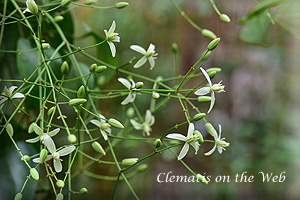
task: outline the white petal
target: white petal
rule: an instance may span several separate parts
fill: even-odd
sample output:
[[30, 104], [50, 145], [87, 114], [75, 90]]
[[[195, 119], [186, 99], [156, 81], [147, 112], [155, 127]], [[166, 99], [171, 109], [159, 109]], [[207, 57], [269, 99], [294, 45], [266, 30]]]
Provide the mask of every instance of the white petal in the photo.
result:
[[131, 45], [130, 48], [131, 49], [144, 55], [147, 53], [145, 49], [137, 45]]
[[209, 76], [205, 70], [201, 67], [200, 68], [200, 69], [207, 80], [210, 86], [211, 88], [212, 86], [212, 84]]
[[119, 36], [115, 36], [115, 38], [111, 41], [114, 42], [120, 42], [120, 37]]
[[151, 43], [148, 48], [147, 52], [154, 52], [155, 47], [156, 46]]
[[211, 91], [210, 87], [203, 87], [199, 89], [193, 94], [198, 95], [205, 95], [211, 92]]
[[132, 88], [135, 88], [135, 82], [131, 79], [130, 79], [132, 86], [131, 84]]
[[62, 171], [62, 165], [60, 160], [58, 159], [53, 159], [53, 161], [54, 167], [56, 172], [58, 173]]
[[91, 123], [99, 127], [100, 129], [100, 123], [101, 125], [100, 121], [93, 119], [89, 121], [91, 122], [89, 123]]
[[155, 119], [154, 116], [151, 116], [151, 119], [149, 123], [149, 126], [151, 126], [155, 123]]
[[208, 152], [203, 155], [208, 156], [210, 155], [214, 152], [216, 148], [216, 143], [213, 148]]
[[151, 56], [149, 57], [148, 58], [151, 68], [150, 66], [150, 70], [152, 70], [154, 68], [155, 64], [155, 59]]
[[40, 158], [39, 157], [32, 160], [34, 163], [40, 163]]
[[116, 24], [114, 20], [113, 20], [112, 24], [108, 32], [108, 35], [112, 35], [110, 34], [114, 33], [116, 26]]
[[31, 12], [30, 11], [27, 7], [23, 12], [23, 13], [27, 12]]
[[105, 141], [107, 141], [108, 137], [105, 131], [100, 129], [100, 131]]
[[134, 101], [136, 97], [136, 93], [131, 93], [131, 98], [130, 103], [134, 102]]
[[116, 48], [114, 44], [112, 43], [114, 42], [108, 41], [107, 41], [110, 47], [112, 55], [112, 57], [115, 57], [116, 52]]
[[192, 143], [188, 143], [195, 149], [195, 153], [196, 155], [199, 149], [199, 143], [197, 142], [190, 142]]
[[51, 137], [55, 136], [60, 130], [60, 128], [56, 128], [56, 129], [51, 131], [48, 133], [47, 134]]
[[56, 149], [55, 144], [51, 138], [51, 137], [46, 134], [42, 137], [44, 137], [44, 142], [46, 146], [50, 152], [51, 153], [57, 152], [56, 151]]
[[107, 38], [108, 37], [108, 33], [107, 30], [104, 30], [106, 37]]
[[221, 137], [221, 125], [219, 123], [219, 134], [218, 138], [220, 141]]
[[35, 123], [33, 124], [33, 128], [36, 134], [41, 136], [45, 134], [44, 133], [42, 129]]
[[144, 55], [133, 67], [135, 68], [139, 68], [140, 67], [146, 63], [147, 59]]
[[17, 98], [24, 98], [24, 95], [21, 93], [17, 93], [11, 97], [14, 99]]
[[63, 156], [67, 155], [74, 151], [76, 148], [76, 147], [72, 145], [72, 146], [65, 147], [57, 152], [61, 158], [62, 155]]
[[190, 123], [188, 129], [187, 138], [193, 135], [194, 131], [194, 124], [192, 123]]
[[134, 99], [132, 93], [130, 92], [126, 98], [121, 102], [121, 105], [125, 105], [129, 103], [134, 101]]
[[4, 97], [0, 100], [0, 109], [2, 109], [2, 108], [4, 104], [4, 103], [7, 99], [8, 98]]
[[171, 133], [173, 134], [169, 134], [165, 137], [172, 139], [181, 140], [179, 141], [184, 141], [185, 142], [186, 141], [186, 137], [184, 135], [177, 133]]
[[132, 125], [136, 130], [140, 130], [144, 128], [143, 127], [142, 124], [139, 123], [132, 119], [130, 119], [130, 121]]
[[145, 116], [145, 123], [149, 124], [149, 123], [151, 120], [152, 115], [150, 110], [147, 110]]
[[111, 134], [111, 130], [112, 132], [111, 128], [107, 128], [106, 130], [105, 128], [105, 132], [108, 132], [106, 133]]
[[222, 154], [223, 150], [224, 150], [224, 148], [220, 146], [217, 146], [217, 149], [220, 154]]
[[10, 94], [11, 96], [13, 92], [17, 87], [18, 86], [12, 86], [8, 89]]
[[122, 78], [118, 78], [118, 81], [122, 83], [126, 88], [130, 89], [131, 87], [131, 86], [130, 82], [126, 79]]
[[215, 101], [215, 95], [213, 91], [211, 93], [211, 100], [210, 107], [207, 113], [209, 113], [212, 109], [214, 105]]
[[189, 149], [189, 144], [187, 143], [185, 143], [178, 157], [178, 160], [180, 160], [185, 157]]
[[99, 114], [98, 115], [100, 118], [100, 122], [102, 123], [106, 123], [105, 119], [106, 119], [103, 115]]
[[29, 143], [34, 143], [39, 141], [40, 140], [40, 136], [37, 137], [32, 139], [24, 140]]

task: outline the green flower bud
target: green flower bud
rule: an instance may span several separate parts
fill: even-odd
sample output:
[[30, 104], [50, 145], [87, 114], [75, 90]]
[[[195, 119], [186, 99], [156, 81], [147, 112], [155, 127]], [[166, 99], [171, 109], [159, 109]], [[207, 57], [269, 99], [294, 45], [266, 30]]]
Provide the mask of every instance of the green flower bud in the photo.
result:
[[12, 137], [14, 133], [14, 131], [12, 126], [9, 122], [6, 126], [6, 131], [8, 134], [8, 135]]
[[86, 0], [85, 3], [85, 4], [90, 5], [95, 4], [93, 3], [97, 3], [97, 0]]
[[68, 137], [68, 141], [71, 143], [75, 143], [77, 141], [77, 137], [73, 134], [69, 134]]
[[91, 65], [89, 69], [90, 72], [94, 72], [97, 67], [97, 63], [96, 65], [95, 63]]
[[[202, 61], [207, 60], [210, 56], [211, 55], [211, 51], [209, 51], [205, 54], [205, 52], [201, 56], [202, 57]], [[204, 57], [202, 57], [204, 55]], [[205, 55], [204, 54], [205, 54]]]
[[72, 106], [77, 106], [86, 102], [87, 100], [83, 98], [77, 98], [69, 100], [69, 105]]
[[61, 66], [61, 73], [65, 75], [69, 72], [69, 66], [67, 62], [65, 60]]
[[14, 200], [21, 200], [22, 198], [22, 194], [21, 193], [17, 193], [14, 198]]
[[207, 115], [204, 113], [199, 113], [195, 115], [194, 114], [193, 121], [197, 121], [201, 119]]
[[40, 163], [44, 163], [45, 159], [46, 160], [48, 153], [49, 152], [45, 149], [42, 149], [40, 153]]
[[126, 7], [130, 4], [127, 2], [119, 2], [115, 4], [115, 5], [117, 9], [121, 9]]
[[211, 97], [209, 96], [200, 96], [197, 98], [198, 102], [210, 102], [211, 101]]
[[117, 120], [112, 118], [111, 117], [108, 121], [109, 124], [114, 127], [119, 128], [123, 128], [125, 127], [121, 124], [123, 123], [121, 123]]
[[31, 158], [27, 155], [24, 155], [21, 159], [21, 161], [26, 161], [27, 163], [30, 159]]
[[142, 164], [137, 167], [137, 172], [140, 173], [144, 172], [148, 167], [148, 165], [146, 164]]
[[50, 108], [47, 113], [48, 116], [51, 116], [55, 110], [55, 107], [54, 106]]
[[83, 85], [78, 89], [77, 94], [77, 98], [84, 98], [85, 94], [85, 88]]
[[126, 115], [128, 118], [132, 118], [133, 117], [135, 112], [134, 110], [135, 109], [131, 107], [129, 108], [128, 108], [126, 112]]
[[73, 0], [62, 0], [61, 3], [62, 6], [68, 6], [71, 2]]
[[205, 184], [208, 184], [207, 179], [206, 181], [205, 177], [200, 174], [197, 174], [196, 177], [198, 181], [200, 181]]
[[97, 81], [97, 85], [100, 87], [104, 85], [106, 81], [106, 77], [104, 76], [100, 76]]
[[56, 184], [59, 188], [63, 188], [65, 184], [64, 185], [64, 181], [60, 180], [58, 180], [57, 179]]
[[28, 132], [29, 134], [33, 132], [34, 131], [33, 126], [34, 122], [30, 124], [28, 128]]
[[160, 97], [159, 93], [155, 92], [152, 93], [152, 98], [157, 99]]
[[177, 43], [173, 43], [172, 46], [172, 51], [173, 53], [177, 53], [178, 51], [178, 47]]
[[88, 193], [88, 192], [87, 188], [81, 188], [79, 192], [80, 194], [84, 194], [83, 195]]
[[50, 44], [48, 43], [42, 43], [42, 49], [45, 49], [50, 48]]
[[58, 193], [56, 197], [56, 200], [63, 200], [63, 194], [62, 193]]
[[212, 72], [207, 73], [209, 76], [211, 80], [216, 74], [216, 71], [210, 71]]
[[27, 0], [26, 2], [27, 10], [28, 8], [27, 12], [29, 10], [33, 15], [34, 13], [34, 15], [38, 13], [38, 7], [34, 0]]
[[221, 13], [220, 18], [223, 22], [229, 23], [231, 21], [228, 15], [224, 14], [222, 14]]
[[38, 172], [35, 168], [31, 168], [30, 170], [30, 174], [32, 177], [33, 178], [36, 180], [40, 179], [39, 178], [39, 173]]
[[211, 31], [207, 29], [202, 29], [201, 34], [206, 37], [210, 39], [214, 39], [213, 40], [217, 38], [217, 36]]
[[102, 65], [103, 66], [97, 66], [95, 70], [96, 73], [100, 73], [107, 69], [107, 67]]
[[63, 16], [59, 15], [54, 17], [54, 21], [57, 22], [61, 21], [65, 18]]
[[160, 139], [156, 139], [153, 144], [155, 148], [159, 148], [160, 147], [162, 143]]
[[197, 130], [195, 130], [193, 134], [196, 136], [198, 141], [202, 143], [204, 142], [202, 134]]
[[138, 82], [135, 84], [135, 88], [138, 89], [142, 88], [144, 84], [143, 82]]
[[127, 159], [123, 159], [121, 163], [122, 163], [123, 166], [130, 166], [134, 164], [138, 161], [138, 158], [125, 158]]
[[104, 130], [110, 127], [111, 126], [107, 123], [101, 123], [100, 125], [100, 129]]
[[163, 80], [163, 77], [162, 76], [158, 76], [155, 80], [157, 82], [159, 82]]
[[95, 142], [92, 143], [92, 146], [95, 151], [104, 155], [106, 155], [106, 153], [102, 147], [99, 143], [95, 141]]
[[206, 123], [205, 126], [206, 129], [211, 136], [214, 136], [213, 131], [214, 128], [213, 127], [211, 123]]
[[213, 72], [213, 71], [217, 73], [220, 72], [221, 72], [221, 68], [215, 67], [211, 68], [210, 68], [205, 71], [208, 73]]
[[208, 44], [207, 49], [210, 51], [214, 50], [218, 45], [220, 41], [220, 38], [217, 38], [213, 40]]

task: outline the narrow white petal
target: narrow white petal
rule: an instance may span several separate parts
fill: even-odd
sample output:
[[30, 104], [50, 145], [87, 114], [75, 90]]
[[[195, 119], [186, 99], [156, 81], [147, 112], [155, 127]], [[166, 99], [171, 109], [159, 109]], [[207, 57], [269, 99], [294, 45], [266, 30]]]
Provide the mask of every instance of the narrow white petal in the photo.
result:
[[13, 92], [17, 87], [18, 86], [12, 86], [8, 89], [10, 94], [11, 96]]
[[14, 99], [17, 98], [24, 98], [24, 95], [21, 93], [17, 93], [11, 97]]
[[62, 171], [62, 165], [60, 160], [58, 159], [53, 159], [53, 161], [54, 167], [56, 172], [58, 173]]
[[104, 132], [108, 132], [106, 133], [111, 134], [112, 131], [111, 128], [108, 128], [104, 130], [106, 131]]
[[108, 35], [112, 35], [110, 34], [114, 33], [116, 26], [116, 24], [114, 20], [113, 20], [112, 24], [108, 32]]
[[29, 143], [34, 143], [39, 141], [40, 140], [40, 136], [37, 137], [32, 139], [24, 140]]
[[40, 163], [40, 158], [39, 157], [32, 160], [34, 163]]
[[212, 83], [210, 78], [206, 71], [201, 67], [200, 68], [200, 69], [207, 80], [210, 86], [211, 87], [212, 87]]
[[196, 155], [199, 149], [199, 143], [197, 142], [190, 142], [192, 143], [188, 143], [195, 149], [195, 153]]
[[51, 131], [48, 133], [47, 134], [51, 137], [55, 136], [60, 130], [60, 128], [56, 128], [56, 129]]
[[0, 100], [0, 109], [2, 109], [2, 108], [4, 104], [4, 103], [7, 99], [8, 98], [4, 97]]
[[132, 125], [136, 130], [140, 130], [144, 128], [143, 127], [142, 124], [139, 123], [132, 119], [130, 119], [130, 121]]
[[213, 91], [211, 93], [211, 100], [210, 107], [207, 113], [211, 113], [210, 112], [212, 109], [214, 105], [215, 101], [215, 95]]
[[27, 7], [23, 12], [23, 13], [27, 12], [31, 12], [30, 11]]
[[149, 57], [148, 58], [150, 65], [150, 70], [152, 70], [154, 68], [155, 64], [155, 59], [151, 56]]
[[115, 38], [111, 41], [114, 42], [120, 42], [120, 37], [119, 36], [115, 36]]
[[116, 48], [114, 44], [112, 43], [114, 42], [108, 41], [107, 41], [110, 47], [112, 55], [112, 57], [115, 57], [116, 52]]
[[136, 93], [131, 93], [131, 96], [130, 103], [134, 102], [134, 101], [136, 97]]
[[144, 55], [133, 67], [135, 68], [139, 68], [140, 67], [146, 63], [147, 59]]
[[220, 154], [222, 154], [223, 150], [224, 150], [226, 149], [220, 146], [217, 146], [217, 149]]
[[131, 79], [130, 79], [132, 86], [131, 84], [132, 88], [135, 88], [135, 82]]
[[100, 123], [101, 125], [100, 121], [93, 119], [89, 121], [91, 122], [89, 123], [91, 123], [99, 127], [100, 129]]
[[151, 119], [149, 123], [149, 126], [152, 126], [155, 122], [155, 117], [153, 116], [151, 116]]
[[145, 49], [137, 45], [131, 45], [130, 48], [131, 49], [144, 55], [147, 53]]
[[33, 128], [36, 134], [41, 136], [42, 135], [44, 134], [43, 130], [35, 123], [33, 124]]
[[213, 148], [208, 152], [203, 155], [208, 156], [212, 154], [216, 149], [216, 143]]
[[135, 100], [131, 97], [133, 97], [131, 91], [126, 98], [121, 102], [121, 105], [125, 105], [129, 103], [134, 101]]
[[154, 52], [155, 47], [156, 46], [151, 43], [148, 48], [147, 52]]
[[194, 129], [194, 124], [192, 123], [190, 123], [188, 129], [187, 138], [193, 135]]
[[165, 137], [172, 139], [181, 140], [179, 141], [184, 141], [185, 142], [186, 141], [186, 137], [184, 135], [177, 133], [171, 133], [173, 134], [169, 134]]
[[50, 152], [51, 153], [57, 152], [56, 151], [56, 149], [55, 144], [51, 138], [51, 137], [46, 134], [42, 137], [44, 137], [44, 142], [46, 146]]
[[105, 131], [100, 129], [100, 131], [105, 141], [107, 141], [108, 137]]
[[106, 123], [105, 119], [106, 119], [103, 115], [99, 114], [98, 115], [101, 119], [100, 118], [100, 123]]
[[189, 149], [189, 144], [187, 143], [185, 143], [178, 157], [178, 160], [180, 160], [185, 157]]
[[61, 158], [62, 155], [63, 156], [67, 155], [74, 151], [76, 148], [76, 147], [72, 145], [73, 146], [69, 146], [62, 149], [57, 152]]
[[221, 125], [219, 123], [219, 134], [218, 138], [220, 141], [221, 137]]
[[147, 110], [145, 116], [145, 123], [149, 124], [151, 120], [152, 115], [150, 110]]
[[127, 79], [123, 78], [118, 78], [118, 81], [122, 83], [127, 89], [130, 89], [131, 88], [131, 84], [130, 83]]
[[193, 94], [198, 95], [205, 95], [211, 92], [211, 91], [210, 87], [203, 87], [199, 89]]

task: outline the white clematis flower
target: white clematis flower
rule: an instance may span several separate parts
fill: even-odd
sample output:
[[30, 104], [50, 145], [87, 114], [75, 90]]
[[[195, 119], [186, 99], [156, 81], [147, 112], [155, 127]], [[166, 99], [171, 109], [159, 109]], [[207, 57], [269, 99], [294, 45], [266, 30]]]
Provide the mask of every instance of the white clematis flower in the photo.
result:
[[155, 123], [155, 119], [153, 115], [152, 115], [150, 110], [147, 110], [145, 116], [145, 121], [143, 123], [139, 123], [132, 119], [130, 121], [133, 126], [136, 130], [143, 130], [143, 135], [150, 136], [151, 126]]
[[7, 99], [13, 99], [20, 98], [24, 98], [24, 95], [23, 94], [18, 92], [13, 95], [13, 91], [18, 87], [16, 86], [11, 86], [8, 90], [7, 88], [5, 85], [4, 90], [1, 94], [0, 97], [0, 108], [1, 110], [4, 104], [6, 100], [7, 102]]
[[[60, 157], [68, 155], [76, 149], [76, 147], [72, 145], [72, 146], [65, 147], [58, 151], [57, 151], [54, 143], [52, 139], [47, 135], [45, 135], [44, 138], [45, 144], [51, 154], [49, 155], [46, 156], [48, 157], [44, 160], [47, 161], [53, 158], [53, 163], [55, 171], [58, 173], [62, 171], [62, 162], [61, 164], [62, 159], [60, 159]], [[40, 158], [37, 158], [33, 159], [33, 162], [38, 163], [40, 163]]]
[[116, 25], [115, 21], [113, 21], [111, 26], [109, 30], [104, 30], [106, 36], [106, 40], [109, 45], [109, 46], [111, 50], [112, 56], [115, 57], [116, 52], [116, 48], [113, 42], [120, 42], [120, 36], [119, 38], [118, 33], [114, 33], [116, 26]]
[[167, 138], [179, 140], [185, 142], [185, 143], [178, 157], [178, 160], [180, 160], [185, 157], [189, 149], [190, 144], [195, 150], [195, 153], [196, 155], [199, 149], [200, 143], [199, 145], [198, 139], [199, 139], [197, 135], [194, 135], [194, 129], [195, 131], [194, 124], [192, 123], [190, 123], [188, 129], [188, 131], [187, 136], [181, 135], [183, 134], [175, 133], [169, 134], [166, 136]]
[[207, 80], [209, 84], [209, 86], [207, 87], [203, 87], [197, 90], [194, 94], [197, 95], [205, 95], [209, 93], [211, 93], [211, 102], [210, 107], [207, 113], [209, 113], [212, 109], [214, 105], [215, 101], [215, 96], [214, 92], [219, 92], [217, 93], [224, 92], [225, 92], [224, 88], [225, 86], [221, 84], [221, 81], [217, 84], [212, 85], [211, 79], [210, 78], [206, 71], [201, 67], [202, 68], [200, 68], [203, 74]]
[[34, 143], [40, 141], [43, 143], [44, 143], [44, 139], [45, 135], [49, 136], [49, 137], [52, 141], [51, 137], [55, 136], [60, 130], [60, 128], [55, 129], [47, 133], [44, 133], [42, 129], [36, 124], [34, 122], [33, 127], [34, 132], [38, 135], [36, 138], [26, 140], [26, 142], [30, 143]]
[[134, 102], [135, 98], [136, 98], [136, 94], [135, 90], [136, 90], [135, 86], [135, 82], [131, 79], [130, 78], [131, 83], [126, 79], [122, 78], [118, 78], [118, 81], [122, 83], [129, 91], [129, 93], [127, 97], [121, 102], [121, 105], [126, 105], [126, 104]]
[[150, 65], [150, 70], [152, 70], [154, 68], [155, 64], [155, 59], [158, 54], [154, 52], [155, 46], [156, 45], [150, 44], [147, 51], [143, 48], [137, 45], [131, 45], [130, 47], [131, 49], [144, 55], [134, 66], [134, 68], [138, 68], [145, 64], [147, 60], [149, 61]]
[[93, 120], [89, 121], [100, 128], [100, 131], [104, 139], [105, 140], [109, 139], [108, 138], [107, 134], [111, 134], [111, 130], [110, 125], [104, 120], [106, 119], [103, 115], [99, 114], [97, 115], [102, 119], [98, 120], [92, 119]]
[[203, 155], [208, 156], [210, 155], [217, 149], [220, 154], [224, 151], [226, 146], [227, 147], [231, 144], [229, 143], [224, 141], [225, 139], [226, 138], [221, 138], [221, 125], [219, 125], [219, 136], [213, 126], [212, 129], [212, 131], [215, 142], [215, 144], [213, 148], [208, 152]]

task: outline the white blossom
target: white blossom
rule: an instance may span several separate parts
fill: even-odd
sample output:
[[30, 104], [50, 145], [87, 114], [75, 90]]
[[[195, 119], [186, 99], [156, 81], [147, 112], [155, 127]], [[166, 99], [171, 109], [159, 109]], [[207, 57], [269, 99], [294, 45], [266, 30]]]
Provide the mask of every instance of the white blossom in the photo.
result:
[[13, 91], [18, 87], [16, 86], [11, 86], [8, 90], [6, 86], [5, 86], [3, 91], [0, 96], [0, 108], [1, 110], [5, 102], [9, 99], [24, 98], [24, 95], [23, 94], [18, 92], [13, 95]]
[[155, 61], [156, 57], [154, 57], [158, 55], [154, 50], [156, 45], [150, 44], [147, 51], [143, 48], [137, 45], [131, 45], [130, 48], [135, 51], [139, 53], [143, 54], [143, 56], [134, 66], [134, 68], [138, 68], [145, 64], [147, 60], [149, 61], [150, 65], [150, 70], [152, 70], [153, 69], [155, 65]]
[[155, 119], [153, 115], [152, 115], [150, 110], [147, 110], [145, 116], [145, 121], [143, 123], [139, 123], [136, 121], [132, 119], [130, 121], [133, 127], [137, 130], [143, 130], [143, 135], [149, 136], [150, 135], [150, 131], [152, 131], [151, 126], [155, 123]]
[[212, 132], [215, 142], [215, 144], [213, 148], [208, 152], [203, 155], [208, 156], [210, 155], [217, 149], [220, 154], [224, 151], [226, 146], [227, 147], [231, 144], [229, 143], [224, 141], [225, 139], [226, 138], [221, 138], [221, 125], [219, 125], [219, 134], [218, 136], [217, 132], [213, 126], [212, 127]]
[[35, 122], [33, 125], [33, 129], [34, 131], [38, 136], [32, 139], [29, 139], [25, 141], [29, 143], [34, 143], [40, 141], [43, 143], [44, 143], [44, 138], [47, 134], [52, 141], [51, 137], [55, 136], [60, 130], [60, 128], [57, 128], [49, 132], [45, 133], [43, 131]]
[[122, 78], [118, 78], [118, 81], [122, 83], [129, 91], [129, 93], [127, 97], [121, 102], [121, 105], [126, 105], [126, 104], [134, 102], [134, 101], [136, 97], [135, 86], [135, 82], [131, 79], [130, 78], [131, 83], [126, 79]]
[[114, 33], [116, 26], [116, 25], [115, 21], [113, 21], [111, 26], [109, 30], [104, 30], [106, 36], [106, 40], [109, 45], [109, 46], [111, 50], [112, 56], [115, 57], [116, 52], [116, 48], [113, 42], [120, 42], [120, 36], [119, 38], [118, 33]]
[[106, 119], [103, 115], [99, 114], [98, 115], [100, 118], [100, 120], [91, 119], [93, 120], [89, 121], [100, 128], [100, 131], [104, 139], [105, 140], [109, 139], [108, 138], [107, 134], [111, 134], [111, 130], [110, 125], [104, 120]]

